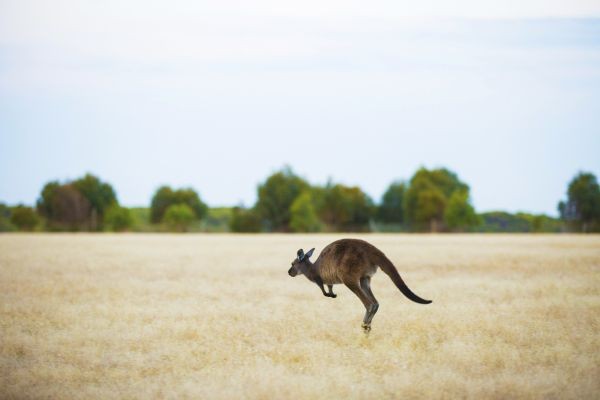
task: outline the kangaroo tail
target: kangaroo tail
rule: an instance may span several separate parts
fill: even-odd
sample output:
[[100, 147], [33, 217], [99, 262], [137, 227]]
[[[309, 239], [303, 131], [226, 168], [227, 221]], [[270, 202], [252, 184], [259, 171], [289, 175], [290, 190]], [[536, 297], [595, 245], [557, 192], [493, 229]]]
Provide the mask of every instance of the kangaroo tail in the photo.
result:
[[406, 297], [414, 302], [422, 304], [428, 304], [432, 302], [431, 300], [426, 300], [421, 298], [411, 291], [401, 278], [397, 270], [390, 260], [386, 256], [382, 254], [378, 263], [379, 267], [390, 277], [393, 282], [398, 288]]

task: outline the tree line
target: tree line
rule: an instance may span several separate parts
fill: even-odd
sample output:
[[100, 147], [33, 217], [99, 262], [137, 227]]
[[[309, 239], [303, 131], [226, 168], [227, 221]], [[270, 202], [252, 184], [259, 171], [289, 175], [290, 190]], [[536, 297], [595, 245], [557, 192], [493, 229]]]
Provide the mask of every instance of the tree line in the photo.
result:
[[410, 231], [461, 231], [468, 230], [479, 224], [480, 220], [470, 202], [468, 185], [461, 181], [456, 174], [446, 169], [419, 169], [409, 182], [394, 182], [388, 188], [378, 205], [359, 187], [330, 182], [323, 186], [311, 185], [288, 168], [284, 169], [270, 176], [259, 186], [256, 204], [250, 208], [235, 208], [233, 214], [230, 227], [233, 231], [248, 232], [312, 232], [369, 231], [374, 230], [376, 224], [394, 226], [399, 230]]
[[600, 190], [596, 177], [590, 173], [581, 172], [574, 177], [567, 187], [567, 197], [558, 204], [560, 220], [548, 216], [523, 213], [512, 214], [504, 212], [476, 213], [470, 199], [470, 188], [457, 174], [445, 168], [429, 169], [419, 168], [409, 180], [391, 183], [377, 204], [359, 187], [330, 182], [323, 185], [313, 185], [287, 167], [268, 176], [257, 188], [257, 200], [252, 207], [209, 208], [194, 189], [162, 186], [155, 191], [148, 208], [127, 208], [120, 205], [114, 189], [110, 184], [91, 174], [66, 182], [52, 181], [45, 184], [34, 207], [19, 205], [10, 208], [0, 202], [0, 231], [175, 231], [288, 232], [367, 232], [371, 231], [408, 232], [600, 232]]

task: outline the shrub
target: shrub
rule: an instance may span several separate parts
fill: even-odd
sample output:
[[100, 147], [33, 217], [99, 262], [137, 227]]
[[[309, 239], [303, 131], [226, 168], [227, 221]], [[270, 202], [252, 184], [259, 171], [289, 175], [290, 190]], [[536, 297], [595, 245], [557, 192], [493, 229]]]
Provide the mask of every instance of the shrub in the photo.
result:
[[25, 231], [32, 231], [39, 225], [40, 219], [38, 215], [33, 208], [21, 205], [12, 208], [10, 220], [11, 224], [15, 226], [18, 230]]
[[206, 215], [208, 208], [205, 203], [202, 202], [197, 192], [190, 188], [174, 190], [168, 186], [162, 186], [157, 190], [152, 199], [151, 204], [151, 223], [158, 223], [162, 222], [168, 208], [173, 205], [178, 204], [185, 204], [191, 209], [194, 214], [194, 219], [201, 219]]
[[104, 224], [105, 228], [112, 231], [119, 232], [130, 230], [133, 224], [133, 216], [129, 209], [124, 207], [121, 207], [117, 205], [112, 205], [106, 212], [104, 219]]
[[0, 203], [0, 232], [5, 232], [14, 230], [14, 227], [10, 222], [11, 213], [10, 208], [3, 203]]
[[53, 230], [101, 230], [105, 214], [108, 208], [118, 204], [115, 193], [111, 185], [102, 181], [93, 175], [87, 173], [84, 177], [62, 184], [57, 181], [48, 182], [43, 188], [37, 203], [37, 212], [46, 218], [47, 228]]
[[600, 187], [594, 174], [587, 172], [581, 172], [572, 179], [568, 186], [567, 193], [567, 200], [559, 203], [558, 207], [561, 217], [570, 229], [575, 231], [588, 232], [600, 231]]
[[322, 229], [322, 225], [316, 212], [310, 192], [307, 191], [297, 197], [291, 206], [290, 211], [291, 216], [290, 225], [291, 230], [295, 232], [317, 232]]
[[229, 227], [232, 232], [260, 232], [262, 227], [261, 220], [258, 214], [255, 209], [245, 209], [241, 207], [235, 207], [232, 211]]
[[463, 231], [474, 227], [480, 224], [481, 220], [470, 203], [468, 190], [456, 190], [450, 197], [444, 213], [444, 220], [447, 228], [454, 231]]
[[322, 221], [332, 230], [349, 232], [352, 231], [365, 231], [369, 230], [369, 222], [375, 209], [372, 201], [367, 194], [362, 191], [359, 187], [350, 187], [339, 184], [332, 185], [330, 184], [324, 188], [316, 190], [317, 201], [319, 209], [318, 211]]
[[186, 232], [191, 224], [196, 218], [196, 215], [191, 207], [185, 204], [175, 204], [168, 207], [165, 212], [163, 219], [163, 221], [167, 228], [172, 231], [182, 232]]
[[268, 230], [275, 231], [289, 231], [291, 217], [290, 212], [290, 208], [292, 204], [301, 193], [309, 189], [309, 185], [305, 180], [294, 174], [291, 168], [287, 167], [280, 171], [275, 173], [268, 177], [266, 181], [258, 187], [258, 199], [255, 208], [262, 220], [266, 222]]
[[386, 223], [400, 224], [404, 224], [404, 210], [403, 206], [405, 194], [407, 186], [404, 182], [393, 182], [388, 188], [384, 194], [380, 205], [377, 210], [377, 217], [378, 221]]

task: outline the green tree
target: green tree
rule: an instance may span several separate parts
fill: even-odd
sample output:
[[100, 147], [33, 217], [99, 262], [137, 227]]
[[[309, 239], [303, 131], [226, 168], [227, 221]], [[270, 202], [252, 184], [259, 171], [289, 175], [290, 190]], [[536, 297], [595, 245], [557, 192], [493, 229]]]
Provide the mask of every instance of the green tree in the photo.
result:
[[60, 183], [57, 181], [52, 181], [45, 184], [41, 192], [40, 197], [37, 202], [37, 209], [40, 214], [50, 220], [53, 219], [56, 213], [53, 208], [55, 201], [56, 190], [60, 187]]
[[262, 226], [260, 217], [255, 209], [246, 209], [242, 207], [234, 207], [229, 224], [229, 227], [232, 232], [260, 232]]
[[470, 203], [468, 190], [456, 190], [450, 197], [444, 213], [444, 221], [448, 229], [455, 231], [463, 231], [467, 229], [472, 228], [480, 224], [480, 219]]
[[169, 206], [165, 212], [163, 220], [168, 229], [173, 231], [184, 232], [188, 230], [192, 222], [196, 219], [196, 215], [193, 209], [186, 204], [180, 204], [174, 204]]
[[320, 198], [318, 202], [319, 206], [318, 212], [323, 222], [331, 229], [337, 231], [365, 231], [369, 229], [369, 222], [374, 212], [374, 206], [372, 200], [358, 187], [350, 187], [339, 184], [328, 184], [319, 195]]
[[421, 167], [413, 176], [410, 181], [409, 186], [405, 193], [404, 206], [405, 222], [414, 230], [427, 230], [434, 231], [443, 230], [444, 216], [446, 207], [450, 198], [455, 191], [465, 191], [467, 194], [469, 190], [468, 186], [459, 180], [456, 174], [444, 168], [429, 170]]
[[600, 230], [600, 189], [595, 175], [591, 173], [581, 172], [573, 178], [568, 187], [566, 202], [560, 202], [558, 208], [562, 219], [573, 229], [584, 232]]
[[267, 225], [267, 229], [273, 231], [290, 231], [290, 226], [291, 216], [290, 209], [292, 204], [301, 193], [309, 189], [309, 184], [303, 179], [294, 174], [290, 167], [285, 167], [284, 169], [269, 176], [265, 182], [258, 187], [258, 199], [256, 205], [257, 212]]
[[102, 181], [94, 175], [86, 174], [85, 176], [74, 181], [62, 184], [57, 181], [51, 181], [44, 186], [37, 202], [37, 211], [46, 219], [47, 227], [53, 230], [98, 230], [102, 228], [104, 214], [108, 208], [118, 204], [115, 193], [111, 185]]
[[377, 210], [377, 219], [382, 222], [387, 223], [391, 223], [402, 224], [404, 221], [404, 206], [403, 206], [406, 189], [406, 184], [403, 182], [393, 182], [388, 188], [384, 194], [380, 205]]
[[82, 177], [72, 182], [73, 186], [90, 202], [91, 208], [89, 219], [90, 230], [97, 230], [102, 228], [103, 220], [106, 210], [114, 205], [118, 204], [115, 192], [111, 185], [105, 182], [103, 182], [97, 177], [89, 173]]
[[291, 230], [295, 232], [318, 232], [322, 229], [322, 225], [316, 212], [310, 192], [306, 191], [297, 197], [291, 206], [290, 211], [291, 216], [290, 225]]
[[184, 204], [190, 207], [194, 213], [197, 219], [201, 219], [205, 217], [208, 210], [208, 206], [203, 202], [201, 200], [197, 192], [190, 188], [182, 188], [174, 191], [174, 204]]
[[19, 205], [12, 208], [10, 220], [11, 224], [17, 228], [22, 231], [32, 231], [39, 225], [40, 220], [38, 215], [33, 208], [22, 205]]
[[3, 203], [0, 203], [0, 232], [5, 232], [14, 230], [14, 226], [10, 223], [11, 212], [10, 208]]
[[430, 186], [418, 192], [417, 197], [417, 202], [418, 206], [415, 211], [414, 218], [415, 226], [428, 226], [431, 232], [436, 232], [442, 229], [441, 223], [443, 219], [444, 211], [446, 206], [447, 200], [442, 191], [436, 187]]
[[168, 186], [161, 186], [155, 193], [151, 202], [151, 223], [159, 223], [162, 221], [167, 209], [172, 205], [179, 204], [185, 204], [193, 211], [196, 219], [201, 219], [206, 215], [208, 208], [206, 204], [202, 202], [197, 192], [190, 188], [186, 188], [174, 190]]
[[165, 212], [168, 207], [173, 204], [174, 194], [172, 189], [168, 186], [160, 186], [155, 193], [151, 201], [151, 223], [159, 223], [161, 222]]
[[48, 228], [52, 230], [69, 230], [73, 231], [90, 229], [90, 218], [92, 207], [88, 199], [84, 196], [71, 184], [60, 185], [54, 181], [45, 186], [39, 199], [37, 205], [38, 211], [45, 217]]
[[130, 230], [133, 225], [133, 216], [131, 212], [128, 208], [117, 206], [119, 205], [114, 205], [107, 209], [105, 213], [104, 220], [104, 227], [109, 230], [119, 232]]

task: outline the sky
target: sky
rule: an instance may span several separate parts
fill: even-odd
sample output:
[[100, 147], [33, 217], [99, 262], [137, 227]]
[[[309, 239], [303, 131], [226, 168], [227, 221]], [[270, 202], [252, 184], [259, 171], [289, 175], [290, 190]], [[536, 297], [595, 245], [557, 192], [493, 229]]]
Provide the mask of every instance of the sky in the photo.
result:
[[502, 210], [557, 214], [556, 205], [564, 197], [568, 182], [579, 170], [600, 174], [600, 2], [596, 1], [352, 1], [159, 1], [0, 0], [0, 202], [34, 204], [43, 185], [50, 180], [69, 180], [90, 172], [113, 184], [122, 205], [147, 206], [155, 189], [163, 184], [194, 187], [209, 206], [253, 205], [258, 184], [286, 164], [315, 185], [331, 181], [360, 186], [377, 202], [392, 181], [409, 179], [419, 167], [448, 167], [471, 187], [472, 202], [478, 211]]

